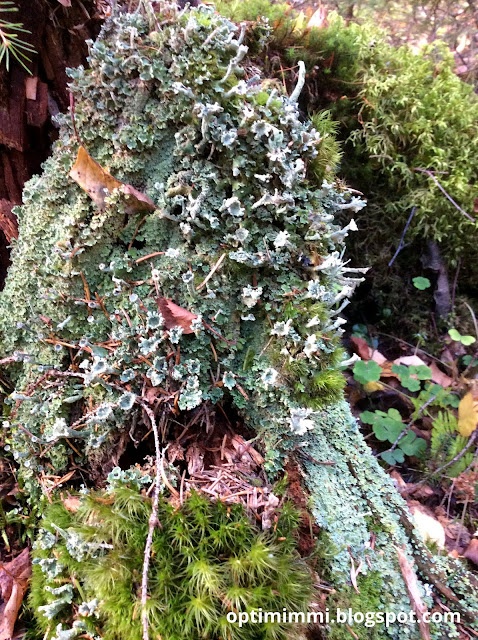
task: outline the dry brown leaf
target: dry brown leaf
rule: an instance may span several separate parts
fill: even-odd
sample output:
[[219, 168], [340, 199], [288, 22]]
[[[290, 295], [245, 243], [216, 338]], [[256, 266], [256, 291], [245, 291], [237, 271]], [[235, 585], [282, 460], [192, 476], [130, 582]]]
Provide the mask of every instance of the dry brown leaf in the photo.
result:
[[463, 555], [466, 558], [478, 566], [478, 539], [473, 539], [466, 550]]
[[413, 495], [413, 497], [425, 499], [429, 498], [434, 495], [435, 495], [435, 491], [428, 485], [424, 484], [425, 485], [419, 485], [416, 489], [411, 492], [411, 495]]
[[31, 575], [31, 567], [29, 549], [24, 549], [19, 555], [10, 562], [0, 566], [0, 595], [3, 602], [0, 606], [0, 640], [10, 640], [13, 636], [14, 628], [18, 613], [28, 586], [29, 579]]
[[444, 388], [449, 387], [453, 383], [453, 379], [441, 371], [434, 361], [430, 366], [432, 374], [432, 381], [444, 387]]
[[396, 363], [389, 361], [385, 361], [381, 363], [380, 362], [381, 369], [382, 367], [382, 372], [380, 375], [380, 377], [390, 378], [394, 378], [399, 379], [399, 377], [396, 373], [392, 372], [392, 366]]
[[25, 94], [27, 99], [32, 100], [36, 100], [37, 94], [38, 81], [38, 77], [34, 76], [28, 76], [25, 80]]
[[478, 422], [478, 412], [474, 397], [471, 392], [468, 392], [460, 401], [458, 409], [458, 429], [461, 435], [465, 437], [469, 437], [473, 433], [477, 426]]
[[81, 503], [81, 501], [79, 497], [74, 496], [70, 496], [62, 500], [63, 506], [70, 512], [75, 513], [79, 510]]
[[386, 358], [377, 350], [373, 350], [371, 356], [371, 360], [375, 362], [380, 365], [381, 365], [387, 362]]
[[141, 193], [132, 187], [121, 182], [112, 176], [104, 169], [91, 157], [83, 146], [80, 146], [75, 164], [70, 171], [70, 176], [91, 198], [100, 209], [105, 208], [105, 198], [115, 189], [121, 189], [127, 199], [125, 210], [128, 214], [143, 211], [153, 211], [156, 207], [153, 201], [147, 196]]
[[350, 341], [353, 346], [355, 352], [359, 355], [361, 359], [366, 361], [371, 359], [372, 349], [368, 344], [363, 338], [355, 337], [351, 337]]
[[400, 548], [396, 547], [396, 551], [398, 556], [400, 569], [407, 589], [412, 607], [416, 614], [421, 635], [424, 640], [430, 640], [430, 634], [428, 625], [423, 620], [423, 616], [427, 609], [421, 598], [419, 586], [416, 574], [414, 568], [408, 560], [405, 554]]
[[182, 328], [184, 334], [190, 334], [195, 332], [191, 327], [191, 322], [199, 316], [177, 305], [167, 298], [161, 297], [157, 299], [158, 308], [164, 318], [165, 326], [168, 330], [178, 326]]
[[406, 488], [407, 484], [399, 472], [395, 470], [392, 470], [389, 475], [394, 481], [395, 485], [399, 488]]

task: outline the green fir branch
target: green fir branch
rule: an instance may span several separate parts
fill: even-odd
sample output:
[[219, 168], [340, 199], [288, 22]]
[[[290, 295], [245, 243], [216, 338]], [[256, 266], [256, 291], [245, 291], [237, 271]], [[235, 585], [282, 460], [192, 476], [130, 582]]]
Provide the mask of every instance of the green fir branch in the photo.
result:
[[[21, 66], [30, 74], [32, 73], [25, 62], [32, 62], [28, 54], [36, 53], [35, 49], [26, 41], [20, 37], [19, 33], [32, 33], [23, 28], [23, 24], [11, 22], [0, 17], [0, 64], [4, 59], [7, 71], [9, 72], [11, 56], [16, 59]], [[0, 13], [13, 12], [17, 12], [18, 8], [10, 0], [0, 1]]]

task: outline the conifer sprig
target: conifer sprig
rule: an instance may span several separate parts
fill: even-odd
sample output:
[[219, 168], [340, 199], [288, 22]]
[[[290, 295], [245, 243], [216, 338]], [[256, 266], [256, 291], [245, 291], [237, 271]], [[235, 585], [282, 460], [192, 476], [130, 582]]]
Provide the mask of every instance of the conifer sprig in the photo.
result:
[[10, 57], [13, 56], [26, 71], [31, 74], [31, 70], [27, 67], [26, 62], [32, 62], [28, 54], [32, 53], [36, 53], [35, 49], [26, 41], [20, 37], [20, 33], [31, 33], [28, 30], [23, 28], [23, 24], [8, 21], [1, 16], [2, 13], [10, 13], [17, 12], [18, 9], [11, 0], [5, 0], [0, 3], [0, 64], [4, 59], [7, 72], [10, 67]]

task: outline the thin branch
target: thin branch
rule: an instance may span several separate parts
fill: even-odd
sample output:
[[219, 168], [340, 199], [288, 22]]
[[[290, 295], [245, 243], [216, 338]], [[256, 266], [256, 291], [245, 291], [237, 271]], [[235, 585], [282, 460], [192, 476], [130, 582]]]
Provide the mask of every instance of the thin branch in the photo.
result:
[[224, 260], [227, 254], [228, 253], [223, 253], [218, 260], [214, 266], [206, 277], [201, 284], [196, 287], [196, 291], [199, 291], [204, 287], [214, 274], [219, 268]]
[[393, 257], [387, 266], [391, 267], [392, 265], [399, 253], [406, 245], [403, 244], [403, 240], [411, 222], [416, 210], [416, 207], [413, 207], [412, 210], [400, 239], [399, 245]]
[[154, 530], [157, 526], [161, 526], [158, 517], [158, 510], [161, 481], [162, 459], [158, 427], [156, 421], [153, 410], [146, 405], [142, 405], [151, 423], [154, 435], [155, 446], [156, 466], [155, 487], [151, 514], [149, 520], [149, 529], [144, 554], [141, 595], [142, 613], [143, 640], [149, 640], [148, 619], [148, 613], [146, 609], [148, 586], [148, 576]]
[[435, 176], [432, 171], [426, 169], [418, 168], [414, 168], [414, 170], [420, 172], [424, 173], [433, 179], [433, 180], [440, 190], [453, 205], [469, 220], [475, 224], [476, 220], [462, 209], [453, 199], [446, 191]]

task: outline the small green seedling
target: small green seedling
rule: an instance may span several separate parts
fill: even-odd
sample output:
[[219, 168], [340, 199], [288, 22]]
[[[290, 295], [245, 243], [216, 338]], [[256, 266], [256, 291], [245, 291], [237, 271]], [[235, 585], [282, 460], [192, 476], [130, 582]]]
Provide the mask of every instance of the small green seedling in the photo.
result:
[[448, 331], [448, 335], [450, 336], [453, 341], [459, 342], [465, 346], [469, 346], [477, 341], [474, 337], [470, 335], [466, 335], [462, 336], [454, 327]]
[[419, 290], [423, 290], [428, 289], [431, 285], [431, 283], [429, 279], [424, 277], [418, 276], [420, 277], [414, 277], [412, 281], [415, 288]]

